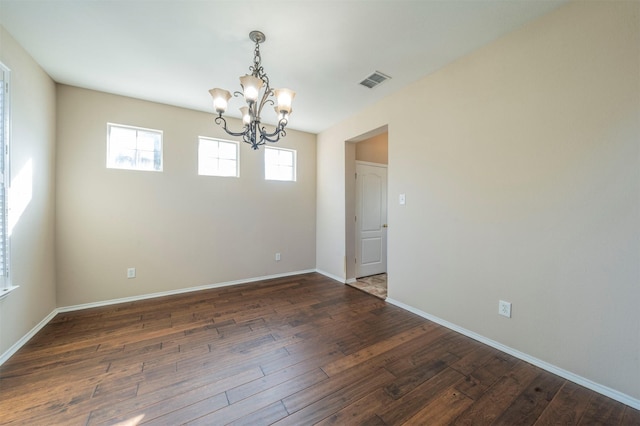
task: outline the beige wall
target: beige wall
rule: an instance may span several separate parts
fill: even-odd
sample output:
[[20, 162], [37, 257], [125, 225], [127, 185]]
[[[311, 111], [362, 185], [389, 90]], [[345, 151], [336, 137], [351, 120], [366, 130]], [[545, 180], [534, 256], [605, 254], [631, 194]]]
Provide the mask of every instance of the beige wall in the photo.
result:
[[[387, 123], [389, 130], [389, 297], [639, 401], [640, 368], [640, 260], [640, 2], [573, 2], [434, 73], [318, 136], [318, 204], [317, 268], [339, 277], [343, 274], [344, 238], [344, 198], [345, 141]], [[510, 320], [496, 315], [499, 298], [513, 303], [513, 316]], [[399, 193], [406, 193], [406, 206], [397, 205]], [[419, 121], [421, 133], [414, 132]]]
[[[11, 186], [10, 195], [11, 221], [17, 220], [11, 234], [11, 268], [12, 284], [21, 286], [0, 302], [0, 357], [56, 308], [55, 286], [54, 222], [55, 192], [55, 84], [36, 63], [4, 29], [0, 26], [0, 59], [11, 71]], [[17, 205], [24, 206], [18, 219]]]
[[356, 153], [356, 160], [381, 164], [388, 164], [388, 134], [386, 132], [359, 142], [355, 145]]
[[[297, 182], [264, 181], [263, 150], [254, 151], [246, 144], [241, 145], [239, 179], [197, 176], [197, 136], [227, 137], [213, 121], [213, 115], [59, 84], [58, 89], [57, 259], [58, 305], [66, 306], [311, 269], [315, 269], [315, 220], [316, 146], [315, 135], [291, 130], [277, 146], [296, 149], [298, 164]], [[160, 173], [106, 169], [106, 122], [164, 130], [164, 171]], [[127, 267], [137, 267], [137, 279], [126, 279]], [[280, 263], [273, 260], [276, 252], [283, 254]]]

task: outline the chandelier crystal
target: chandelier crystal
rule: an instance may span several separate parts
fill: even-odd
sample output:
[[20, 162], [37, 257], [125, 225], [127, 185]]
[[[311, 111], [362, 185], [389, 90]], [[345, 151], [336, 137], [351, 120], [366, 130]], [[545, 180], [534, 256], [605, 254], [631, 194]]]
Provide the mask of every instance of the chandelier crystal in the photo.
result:
[[[214, 88], [209, 91], [213, 99], [214, 109], [218, 115], [215, 119], [216, 124], [220, 125], [229, 135], [240, 137], [254, 149], [268, 142], [275, 143], [282, 137], [286, 136], [285, 128], [288, 123], [289, 117], [292, 112], [291, 105], [296, 92], [286, 88], [272, 89], [269, 83], [269, 79], [262, 66], [259, 45], [267, 39], [261, 31], [253, 31], [248, 35], [255, 44], [253, 65], [249, 67], [250, 74], [240, 77], [242, 92], [235, 91], [233, 96], [243, 96], [247, 106], [239, 108], [242, 114], [243, 130], [239, 132], [235, 132], [228, 129], [226, 121], [222, 115], [226, 110], [232, 96], [230, 92], [224, 89]], [[269, 132], [261, 124], [262, 109], [267, 105], [273, 105], [277, 116], [277, 124], [273, 132]]]

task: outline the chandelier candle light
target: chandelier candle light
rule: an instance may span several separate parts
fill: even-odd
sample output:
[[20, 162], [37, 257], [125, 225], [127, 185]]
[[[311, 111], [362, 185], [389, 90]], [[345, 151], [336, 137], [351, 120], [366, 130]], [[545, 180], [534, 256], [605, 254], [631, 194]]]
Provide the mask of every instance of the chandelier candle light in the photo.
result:
[[[235, 91], [233, 96], [243, 96], [248, 106], [241, 107], [242, 119], [244, 126], [243, 131], [239, 132], [229, 131], [226, 121], [221, 115], [227, 110], [228, 102], [232, 95], [229, 91], [215, 87], [209, 91], [213, 99], [214, 110], [219, 114], [215, 119], [216, 124], [220, 125], [231, 136], [241, 136], [243, 141], [251, 145], [254, 150], [268, 142], [275, 143], [282, 137], [286, 136], [285, 128], [292, 110], [291, 105], [296, 93], [289, 89], [271, 89], [269, 79], [262, 67], [259, 45], [267, 39], [261, 31], [252, 31], [249, 35], [250, 39], [255, 42], [254, 59], [253, 65], [249, 67], [251, 73], [240, 77], [240, 82], [243, 92]], [[273, 132], [269, 133], [261, 124], [261, 115], [263, 107], [268, 104], [273, 105], [278, 119], [277, 125]]]

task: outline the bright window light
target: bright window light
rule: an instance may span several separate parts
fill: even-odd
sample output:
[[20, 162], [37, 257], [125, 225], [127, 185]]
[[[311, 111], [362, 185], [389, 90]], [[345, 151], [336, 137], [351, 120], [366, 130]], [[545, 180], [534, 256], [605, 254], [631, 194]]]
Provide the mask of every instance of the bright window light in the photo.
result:
[[107, 167], [111, 168], [146, 171], [162, 171], [163, 164], [162, 147], [162, 131], [108, 123], [107, 152]]
[[296, 181], [296, 150], [280, 148], [265, 147], [264, 151], [265, 165], [265, 180]]
[[208, 176], [235, 177], [239, 177], [239, 143], [237, 142], [219, 140], [203, 137], [199, 137], [198, 158], [198, 174]]

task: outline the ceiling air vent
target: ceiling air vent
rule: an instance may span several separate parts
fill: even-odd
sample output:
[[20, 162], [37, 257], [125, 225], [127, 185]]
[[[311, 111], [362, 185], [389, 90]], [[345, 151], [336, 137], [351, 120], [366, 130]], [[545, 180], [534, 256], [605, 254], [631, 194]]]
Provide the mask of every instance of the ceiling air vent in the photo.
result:
[[368, 88], [372, 88], [391, 78], [391, 77], [382, 73], [378, 71], [376, 71], [370, 75], [364, 79], [364, 80], [359, 83], [360, 84]]

